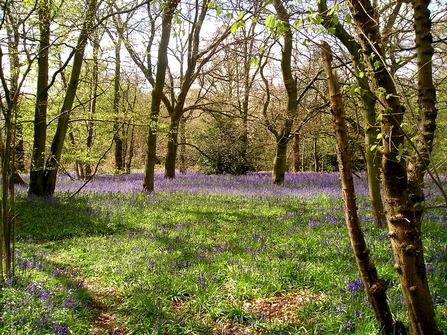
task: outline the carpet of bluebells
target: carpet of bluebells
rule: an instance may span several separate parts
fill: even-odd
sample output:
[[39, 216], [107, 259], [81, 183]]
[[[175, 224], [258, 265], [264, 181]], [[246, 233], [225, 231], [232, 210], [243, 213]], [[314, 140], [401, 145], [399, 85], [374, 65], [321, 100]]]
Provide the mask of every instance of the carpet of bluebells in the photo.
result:
[[[338, 173], [322, 174], [311, 173], [287, 174], [284, 185], [272, 185], [268, 173], [255, 173], [242, 176], [209, 176], [189, 171], [173, 180], [163, 179], [161, 174], [156, 174], [155, 193], [141, 193], [142, 174], [137, 173], [118, 176], [99, 176], [87, 184], [61, 175], [54, 198], [27, 197], [25, 188], [18, 190], [16, 272], [2, 288], [0, 299], [0, 334], [89, 334], [112, 333], [112, 329], [129, 334], [371, 334], [378, 333], [356, 266], [345, 225]], [[440, 328], [447, 331], [447, 209], [434, 205], [443, 202], [435, 188], [427, 188], [428, 204], [434, 207], [426, 212], [424, 224], [424, 242], [428, 276]], [[359, 215], [371, 253], [380, 275], [389, 282], [388, 294], [394, 318], [405, 321], [405, 305], [393, 266], [394, 262], [387, 231], [373, 226], [364, 174], [355, 178]], [[107, 306], [110, 322], [98, 324], [99, 306]]]

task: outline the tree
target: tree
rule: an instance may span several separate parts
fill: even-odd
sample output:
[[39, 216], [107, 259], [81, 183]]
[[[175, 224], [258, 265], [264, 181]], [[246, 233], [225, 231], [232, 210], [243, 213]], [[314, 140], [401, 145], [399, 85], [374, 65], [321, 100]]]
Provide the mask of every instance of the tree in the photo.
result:
[[37, 83], [36, 98], [34, 120], [34, 136], [32, 157], [30, 171], [30, 176], [29, 193], [35, 195], [44, 195], [44, 177], [45, 161], [47, 120], [49, 71], [49, 55], [50, 41], [51, 9], [49, 1], [42, 1], [38, 9], [39, 15], [39, 27], [40, 39], [38, 55], [38, 64]]
[[40, 29], [42, 40], [40, 46], [38, 77], [38, 96], [36, 100], [34, 143], [33, 161], [31, 165], [29, 194], [40, 196], [45, 195], [53, 195], [56, 184], [56, 179], [65, 139], [68, 128], [69, 120], [76, 94], [84, 58], [84, 53], [87, 43], [87, 39], [91, 35], [97, 10], [101, 2], [96, 0], [88, 0], [87, 5], [81, 30], [75, 47], [64, 66], [56, 72], [56, 74], [61, 72], [68, 65], [68, 61], [73, 58], [71, 73], [64, 99], [60, 112], [57, 118], [58, 122], [56, 132], [53, 138], [49, 156], [45, 160], [46, 124], [46, 113], [47, 107], [48, 91], [54, 80], [48, 85], [48, 58], [50, 31], [50, 22], [48, 19], [50, 16], [49, 2], [43, 2], [40, 14], [43, 18]]
[[155, 173], [156, 151], [157, 128], [161, 102], [165, 83], [166, 70], [168, 65], [168, 60], [167, 53], [171, 32], [171, 26], [174, 13], [181, 0], [167, 0], [164, 5], [162, 17], [162, 31], [158, 48], [158, 55], [155, 81], [153, 86], [152, 95], [151, 110], [149, 118], [150, 123], [149, 127], [147, 143], [147, 156], [145, 168], [145, 173], [143, 183], [143, 189], [150, 192], [154, 192], [154, 179]]
[[363, 103], [364, 110], [365, 148], [365, 152], [367, 171], [368, 188], [371, 201], [374, 220], [377, 226], [383, 227], [385, 223], [385, 214], [381, 196], [380, 185], [380, 156], [377, 147], [378, 136], [381, 131], [376, 121], [376, 110], [375, 97], [370, 87], [367, 77], [360, 75], [366, 72], [365, 66], [361, 58], [361, 46], [355, 39], [343, 26], [328, 9], [326, 0], [322, 0], [318, 2], [318, 9], [326, 29], [332, 29], [333, 34], [339, 39], [348, 50], [352, 58], [353, 65], [358, 87], [360, 88], [360, 96]]
[[323, 61], [328, 83], [336, 142], [336, 148], [344, 201], [346, 222], [348, 229], [352, 247], [361, 276], [378, 325], [383, 334], [405, 334], [405, 329], [400, 322], [393, 324], [393, 318], [388, 304], [386, 295], [387, 285], [386, 281], [378, 277], [377, 270], [374, 263], [370, 260], [369, 253], [357, 214], [357, 209], [353, 178], [352, 159], [346, 127], [345, 114], [343, 99], [340, 90], [338, 80], [332, 69], [332, 59], [331, 50], [329, 46], [326, 42], [322, 42]]
[[[230, 33], [229, 27], [225, 27], [221, 30], [217, 30], [214, 38], [208, 44], [205, 48], [200, 49], [201, 36], [202, 28], [204, 25], [207, 13], [210, 7], [208, 0], [197, 0], [192, 7], [186, 6], [187, 15], [183, 19], [179, 31], [174, 34], [177, 38], [175, 56], [179, 62], [180, 67], [179, 72], [179, 86], [175, 87], [174, 80], [171, 76], [171, 84], [169, 88], [169, 95], [171, 99], [167, 98], [163, 100], [170, 117], [170, 123], [168, 131], [168, 141], [166, 158], [165, 163], [165, 178], [174, 178], [176, 165], [178, 142], [178, 136], [180, 121], [184, 113], [186, 112], [185, 105], [189, 90], [204, 67], [210, 60], [222, 47], [222, 43]], [[181, 40], [182, 35], [181, 31], [188, 31], [186, 43]], [[184, 27], [186, 21], [188, 28]], [[184, 64], [187, 64], [184, 70]]]
[[421, 217], [424, 210], [423, 206], [422, 179], [427, 169], [428, 163], [426, 157], [430, 155], [436, 116], [436, 109], [434, 103], [436, 92], [433, 87], [431, 61], [433, 55], [431, 29], [430, 13], [428, 9], [429, 1], [413, 1], [418, 69], [419, 103], [421, 116], [418, 140], [426, 146], [421, 152], [419, 146], [416, 155], [424, 158], [413, 158], [408, 168], [403, 153], [406, 135], [402, 127], [405, 108], [401, 102], [391, 73], [387, 68], [379, 29], [373, 18], [377, 17], [377, 12], [369, 0], [350, 0], [353, 19], [360, 33], [359, 38], [363, 49], [364, 61], [371, 75], [371, 80], [379, 98], [382, 109], [381, 115], [384, 138], [382, 165], [383, 183], [389, 233], [396, 261], [395, 268], [399, 276], [408, 311], [411, 334], [440, 334], [435, 320], [434, 309], [427, 281], [421, 235]]

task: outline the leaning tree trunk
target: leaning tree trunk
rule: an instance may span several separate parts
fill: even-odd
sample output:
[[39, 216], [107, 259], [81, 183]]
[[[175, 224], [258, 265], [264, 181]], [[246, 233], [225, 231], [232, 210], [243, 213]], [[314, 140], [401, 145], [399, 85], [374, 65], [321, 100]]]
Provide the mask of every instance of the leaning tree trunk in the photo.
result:
[[[371, 3], [367, 0], [351, 0], [351, 11], [356, 25], [361, 32], [360, 37], [365, 57], [364, 58], [370, 72], [374, 74], [373, 83], [384, 107], [382, 122], [382, 132], [385, 137], [383, 148], [382, 165], [383, 185], [388, 224], [395, 260], [395, 268], [399, 275], [401, 285], [408, 312], [409, 321], [411, 334], [435, 335], [440, 333], [436, 323], [433, 303], [431, 297], [426, 274], [421, 232], [421, 225], [420, 218], [415, 213], [422, 212], [422, 208], [415, 208], [408, 187], [413, 184], [408, 179], [405, 156], [403, 156], [405, 133], [401, 127], [405, 109], [400, 102], [394, 82], [384, 63], [384, 54], [378, 27], [373, 18], [377, 16]], [[429, 5], [426, 1], [424, 5]]]
[[358, 219], [356, 201], [353, 178], [352, 159], [346, 127], [344, 106], [337, 78], [332, 69], [332, 58], [330, 46], [326, 42], [322, 42], [322, 49], [323, 59], [329, 90], [334, 129], [336, 141], [336, 150], [342, 187], [346, 221], [352, 246], [357, 264], [360, 273], [379, 328], [383, 334], [405, 334], [405, 329], [401, 323], [396, 323], [397, 330], [393, 324], [393, 319], [386, 297], [387, 284], [385, 280], [379, 278], [375, 264], [370, 260], [369, 251], [366, 244], [361, 226]]
[[56, 132], [52, 142], [50, 156], [46, 164], [44, 175], [44, 195], [53, 195], [55, 190], [57, 176], [59, 164], [66, 135], [68, 128], [69, 119], [76, 94], [83, 62], [85, 49], [88, 37], [90, 36], [94, 18], [98, 7], [98, 0], [90, 0], [88, 6], [84, 23], [78, 39], [75, 56], [74, 57], [71, 75], [69, 83], [58, 121]]
[[334, 19], [334, 15], [328, 10], [326, 0], [322, 0], [318, 2], [318, 8], [325, 27], [334, 29], [334, 34], [343, 44], [348, 50], [351, 55], [357, 80], [357, 83], [361, 90], [360, 97], [362, 101], [364, 109], [365, 129], [365, 154], [366, 160], [368, 188], [371, 202], [373, 218], [376, 226], [383, 228], [386, 220], [381, 196], [380, 183], [380, 155], [377, 149], [378, 145], [378, 135], [380, 132], [380, 128], [377, 123], [376, 118], [376, 109], [375, 98], [372, 93], [366, 76], [360, 76], [360, 72], [365, 72], [365, 66], [361, 59], [361, 45], [355, 41], [354, 37], [350, 35], [338, 21]]

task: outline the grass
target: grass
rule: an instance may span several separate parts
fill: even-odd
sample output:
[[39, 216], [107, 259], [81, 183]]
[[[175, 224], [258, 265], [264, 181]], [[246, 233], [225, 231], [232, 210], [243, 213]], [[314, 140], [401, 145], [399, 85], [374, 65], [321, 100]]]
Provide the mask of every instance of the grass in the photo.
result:
[[[69, 197], [83, 183], [61, 179], [54, 198], [29, 198], [24, 190], [19, 190], [17, 205], [19, 219], [16, 275], [6, 284], [1, 293], [0, 334], [102, 334], [106, 333], [151, 334], [378, 334], [377, 329], [359, 277], [346, 229], [337, 174], [289, 174], [283, 186], [270, 185], [268, 174], [255, 174], [244, 176], [207, 176], [197, 173], [187, 173], [170, 182], [157, 175], [155, 194], [140, 193], [142, 174], [99, 177], [74, 197]], [[424, 225], [424, 239], [428, 274], [440, 327], [447, 331], [446, 299], [447, 295], [447, 212], [445, 208], [436, 208], [427, 213]], [[391, 283], [388, 293], [394, 318], [405, 321], [406, 315], [397, 277], [393, 268], [393, 258], [387, 232], [373, 227], [364, 177], [357, 179], [359, 215], [364, 226], [364, 232], [380, 275]]]

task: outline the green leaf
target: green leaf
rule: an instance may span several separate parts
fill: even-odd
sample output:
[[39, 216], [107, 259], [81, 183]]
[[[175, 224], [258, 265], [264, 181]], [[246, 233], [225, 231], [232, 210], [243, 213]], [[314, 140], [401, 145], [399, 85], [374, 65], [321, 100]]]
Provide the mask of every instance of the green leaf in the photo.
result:
[[273, 29], [275, 27], [276, 23], [275, 15], [274, 14], [270, 14], [265, 21], [265, 26], [268, 28]]
[[339, 20], [337, 16], [334, 16], [332, 19], [332, 21], [336, 26], [339, 22]]
[[381, 133], [377, 134], [376, 138], [379, 139], [380, 139], [384, 136], [382, 135], [384, 134]]
[[348, 23], [352, 23], [352, 16], [349, 14], [348, 13], [345, 17], [346, 22]]
[[252, 58], [251, 60], [250, 58], [249, 65], [250, 66], [258, 66], [260, 64], [260, 60], [257, 58]]
[[223, 7], [218, 7], [216, 13], [218, 16], [222, 14], [223, 10]]
[[365, 74], [364, 72], [360, 72], [359, 74], [359, 78], [362, 78], [366, 75]]
[[243, 11], [241, 12], [240, 12], [237, 18], [237, 20], [241, 20], [245, 15], [245, 12]]
[[234, 23], [233, 23], [230, 29], [231, 33], [235, 33], [237, 30], [239, 26], [239, 24], [240, 23], [236, 22]]

